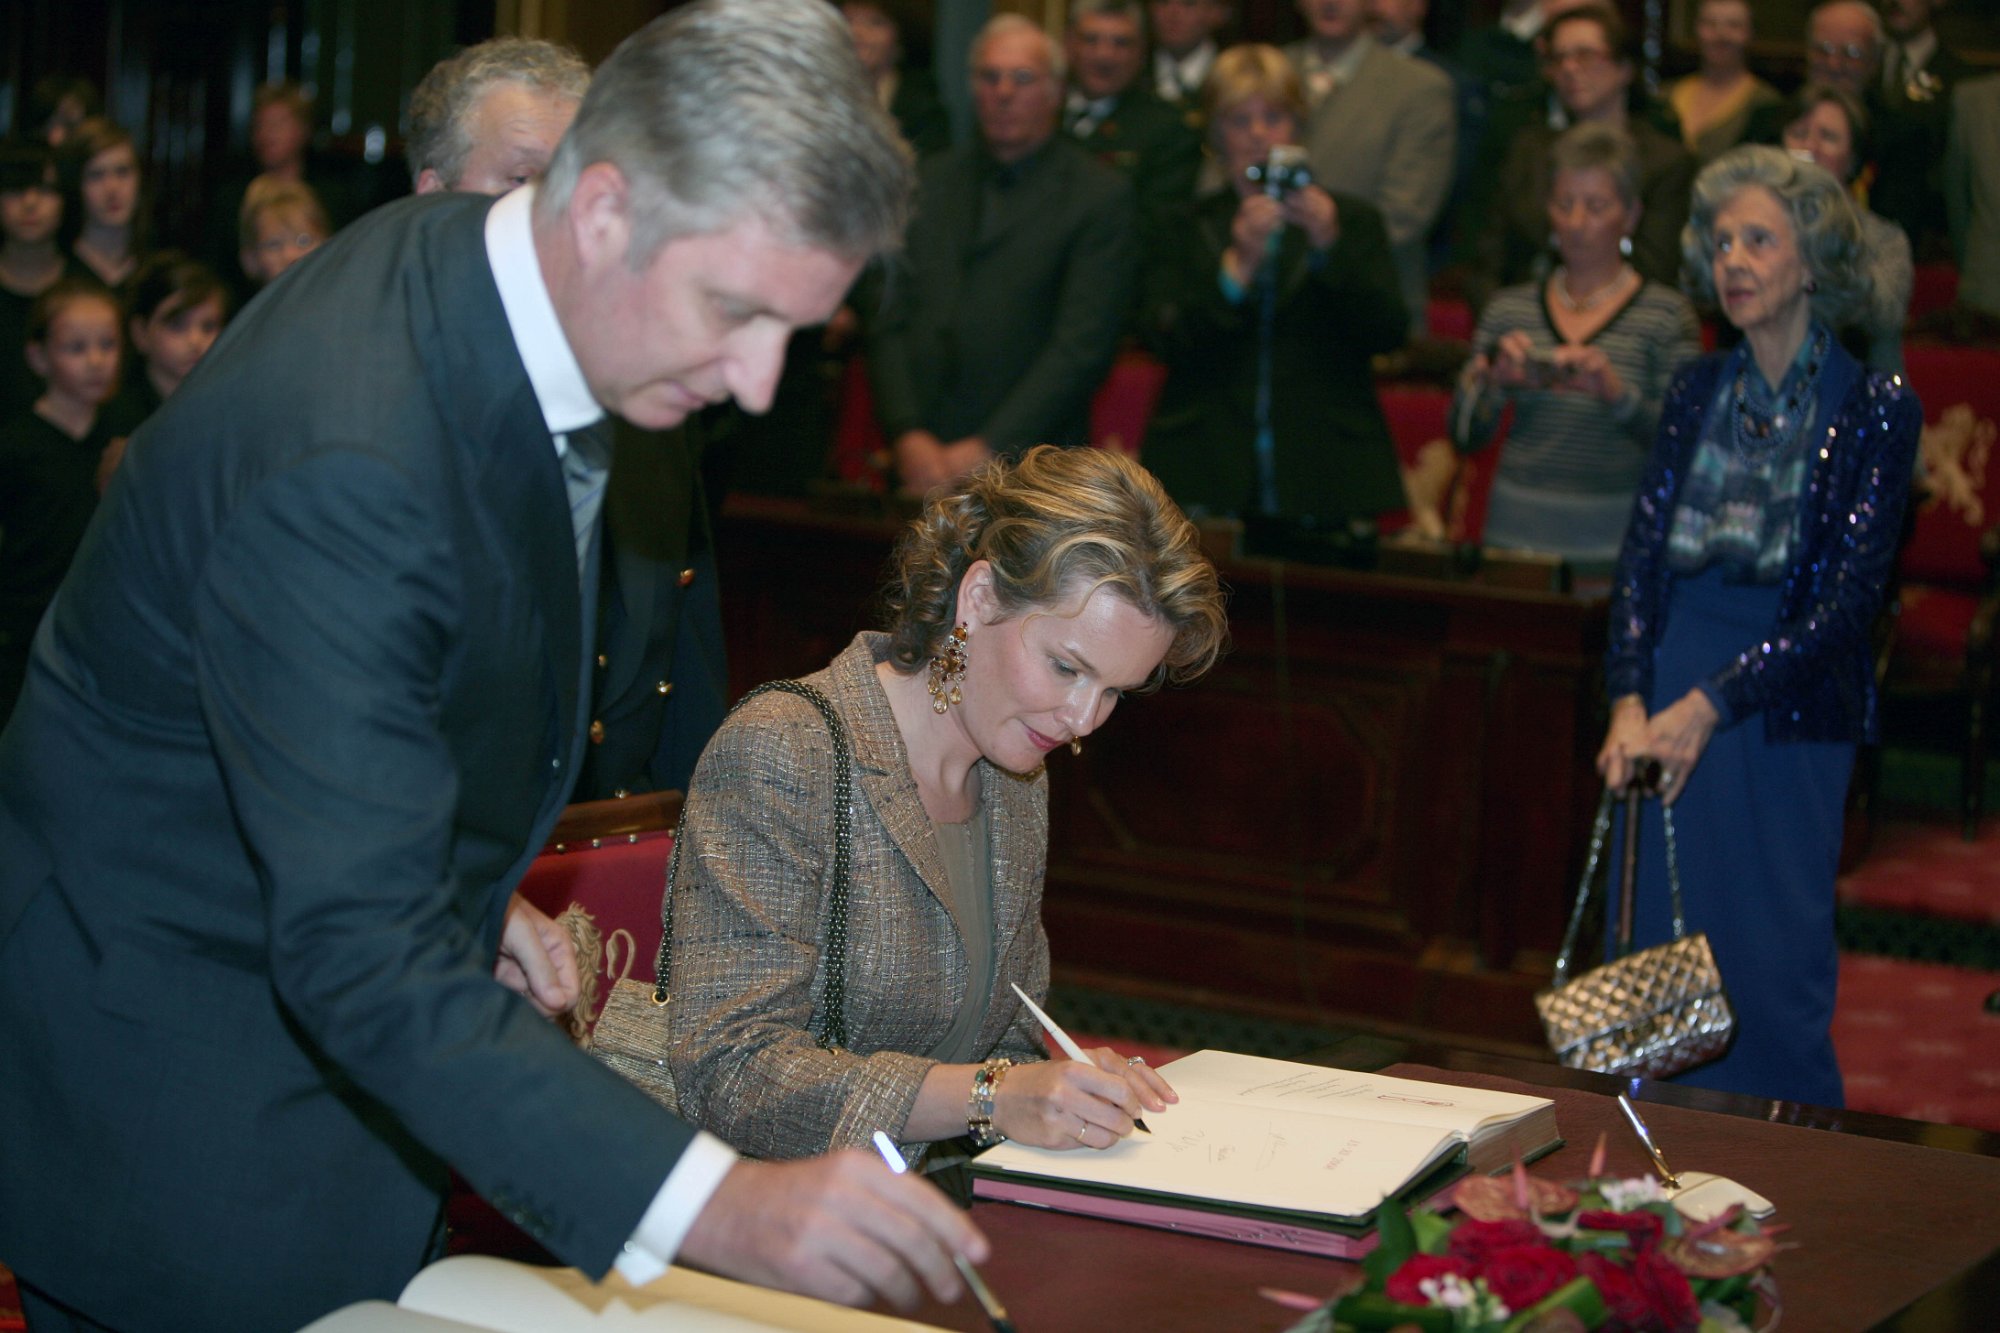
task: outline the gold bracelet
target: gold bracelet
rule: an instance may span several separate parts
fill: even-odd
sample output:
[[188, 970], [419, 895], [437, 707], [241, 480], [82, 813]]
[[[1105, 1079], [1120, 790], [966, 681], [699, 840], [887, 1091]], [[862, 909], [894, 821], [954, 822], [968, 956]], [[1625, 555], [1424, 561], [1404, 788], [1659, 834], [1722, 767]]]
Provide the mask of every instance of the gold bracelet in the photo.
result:
[[983, 1148], [1005, 1141], [1006, 1136], [995, 1128], [993, 1123], [994, 1099], [998, 1087], [1006, 1072], [1014, 1064], [1011, 1059], [1002, 1057], [986, 1061], [975, 1071], [968, 1101], [969, 1109], [967, 1124], [969, 1134], [976, 1146]]

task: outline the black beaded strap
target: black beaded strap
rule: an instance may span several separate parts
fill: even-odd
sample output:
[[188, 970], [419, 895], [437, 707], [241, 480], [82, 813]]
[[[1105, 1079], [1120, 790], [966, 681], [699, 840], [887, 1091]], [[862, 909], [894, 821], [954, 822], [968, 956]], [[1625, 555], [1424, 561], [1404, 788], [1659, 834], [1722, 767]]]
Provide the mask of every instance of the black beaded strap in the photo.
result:
[[[845, 962], [848, 950], [848, 907], [852, 836], [851, 789], [851, 753], [842, 721], [830, 700], [816, 687], [795, 679], [771, 681], [751, 689], [729, 711], [733, 712], [761, 694], [774, 691], [792, 694], [814, 703], [826, 723], [834, 745], [834, 858], [826, 955], [826, 977], [822, 1007], [826, 1017], [826, 1030], [818, 1040], [823, 1049], [836, 1050], [846, 1046], [845, 1009]], [[672, 936], [672, 901], [682, 840], [677, 829], [668, 872], [662, 912], [663, 935], [656, 963], [655, 1004], [666, 1005]]]

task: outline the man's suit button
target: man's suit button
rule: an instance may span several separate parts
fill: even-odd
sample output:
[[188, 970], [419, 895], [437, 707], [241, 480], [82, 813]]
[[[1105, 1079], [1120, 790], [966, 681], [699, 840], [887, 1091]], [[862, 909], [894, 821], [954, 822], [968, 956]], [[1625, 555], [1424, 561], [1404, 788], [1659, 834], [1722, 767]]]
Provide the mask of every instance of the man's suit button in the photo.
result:
[[685, 588], [691, 585], [695, 578], [695, 570], [692, 568], [686, 568], [681, 571], [679, 578], [679, 586]]
[[608, 655], [601, 653], [596, 656], [596, 664], [599, 669], [605, 668], [608, 664]]
[[593, 744], [601, 744], [605, 738], [606, 730], [601, 720], [593, 720], [589, 728], [589, 738]]
[[662, 680], [656, 683], [656, 692], [664, 697], [668, 695], [672, 692], [673, 686], [670, 681]]

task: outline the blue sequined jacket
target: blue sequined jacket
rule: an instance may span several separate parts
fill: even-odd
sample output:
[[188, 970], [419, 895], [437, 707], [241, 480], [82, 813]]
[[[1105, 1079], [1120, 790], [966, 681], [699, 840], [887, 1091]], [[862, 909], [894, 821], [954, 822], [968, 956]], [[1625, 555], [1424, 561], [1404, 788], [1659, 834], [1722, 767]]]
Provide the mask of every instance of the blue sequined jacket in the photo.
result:
[[[1702, 686], [1728, 726], [1761, 711], [1770, 741], [1872, 741], [1877, 735], [1877, 710], [1870, 636], [1895, 559], [1922, 421], [1919, 399], [1901, 377], [1866, 372], [1836, 344], [1822, 373], [1828, 388], [1836, 373], [1846, 385], [1807, 474], [1793, 556], [1771, 633], [1721, 666]], [[1674, 576], [1666, 564], [1666, 539], [1682, 483], [1701, 437], [1704, 417], [1731, 353], [1717, 353], [1685, 366], [1668, 389], [1658, 436], [1623, 545], [1613, 591], [1606, 673], [1609, 697], [1650, 693], [1655, 648], [1671, 607]]]

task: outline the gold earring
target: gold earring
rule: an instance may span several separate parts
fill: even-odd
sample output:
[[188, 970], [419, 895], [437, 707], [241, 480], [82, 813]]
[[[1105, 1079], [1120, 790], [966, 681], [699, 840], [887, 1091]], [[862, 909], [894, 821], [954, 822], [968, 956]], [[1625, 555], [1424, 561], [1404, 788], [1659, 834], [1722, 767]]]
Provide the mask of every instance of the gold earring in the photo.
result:
[[950, 706], [962, 703], [960, 686], [966, 667], [966, 647], [968, 632], [965, 622], [959, 622], [952, 630], [940, 652], [931, 659], [929, 666], [929, 691], [934, 712], [942, 715]]
[[1079, 756], [1082, 752], [1083, 746], [1080, 738], [1073, 737], [1069, 743], [1069, 747], [1070, 753], [1074, 756]]

